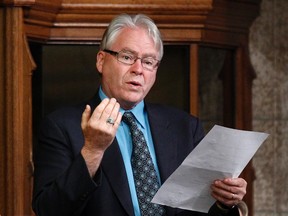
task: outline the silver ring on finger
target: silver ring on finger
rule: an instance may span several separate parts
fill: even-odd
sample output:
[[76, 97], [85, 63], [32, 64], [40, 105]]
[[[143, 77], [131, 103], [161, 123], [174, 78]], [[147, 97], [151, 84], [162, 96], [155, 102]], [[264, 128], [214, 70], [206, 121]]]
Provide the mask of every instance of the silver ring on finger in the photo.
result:
[[113, 120], [113, 119], [109, 117], [108, 119], [107, 117], [106, 123], [113, 125], [115, 124], [115, 120]]
[[231, 199], [234, 200], [235, 198], [235, 194], [233, 192], [232, 195]]

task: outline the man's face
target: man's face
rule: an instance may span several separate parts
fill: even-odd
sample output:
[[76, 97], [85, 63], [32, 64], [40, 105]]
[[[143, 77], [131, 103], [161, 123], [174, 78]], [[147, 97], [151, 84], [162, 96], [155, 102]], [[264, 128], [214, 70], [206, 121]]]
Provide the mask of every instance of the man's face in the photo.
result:
[[[105, 94], [110, 98], [114, 97], [120, 104], [123, 109], [131, 109], [141, 101], [143, 100], [155, 82], [157, 69], [150, 71], [142, 67], [141, 60], [139, 59], [132, 65], [127, 65], [117, 61], [116, 57], [106, 52], [100, 51], [97, 55], [97, 61], [96, 65], [98, 70], [102, 75], [102, 87]], [[108, 49], [117, 52], [124, 50], [130, 51], [140, 58], [147, 57], [153, 57], [157, 59], [159, 58], [159, 54], [155, 47], [152, 39], [147, 35], [146, 31], [140, 28], [134, 29], [126, 28], [121, 31], [113, 45]]]

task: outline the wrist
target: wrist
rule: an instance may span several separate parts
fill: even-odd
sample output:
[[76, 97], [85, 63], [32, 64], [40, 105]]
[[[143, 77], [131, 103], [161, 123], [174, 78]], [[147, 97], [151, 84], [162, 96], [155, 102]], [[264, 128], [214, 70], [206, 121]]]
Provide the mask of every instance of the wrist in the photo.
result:
[[104, 151], [91, 151], [88, 149], [84, 147], [81, 150], [81, 154], [85, 162], [90, 175], [92, 177], [94, 176], [99, 167], [104, 154]]

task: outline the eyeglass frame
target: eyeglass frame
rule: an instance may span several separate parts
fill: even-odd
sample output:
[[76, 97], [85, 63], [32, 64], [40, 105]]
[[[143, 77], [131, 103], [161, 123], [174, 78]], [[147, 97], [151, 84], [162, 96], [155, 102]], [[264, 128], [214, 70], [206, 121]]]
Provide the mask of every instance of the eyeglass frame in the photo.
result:
[[[118, 52], [107, 49], [103, 49], [105, 50], [101, 50], [103, 51], [110, 54], [115, 57], [116, 57], [117, 61], [126, 65], [131, 65], [135, 64], [138, 59], [140, 59], [142, 67], [147, 70], [151, 71], [156, 70], [160, 63], [160, 60], [158, 60], [153, 57], [143, 57], [141, 58], [133, 54], [134, 58], [134, 62], [131, 64], [130, 64], [126, 62], [122, 62], [118, 57], [119, 53], [124, 52], [130, 52], [126, 50], [122, 50]], [[146, 58], [150, 58], [156, 61], [157, 63], [152, 67], [154, 68], [150, 69], [143, 65], [143, 59], [148, 59]]]

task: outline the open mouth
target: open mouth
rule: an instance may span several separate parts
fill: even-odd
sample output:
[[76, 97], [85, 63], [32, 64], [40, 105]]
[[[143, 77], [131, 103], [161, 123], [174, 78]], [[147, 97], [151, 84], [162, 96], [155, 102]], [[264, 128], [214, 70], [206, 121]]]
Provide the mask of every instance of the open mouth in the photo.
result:
[[127, 83], [134, 86], [141, 86], [141, 84], [140, 83], [135, 81], [132, 81], [130, 82]]

